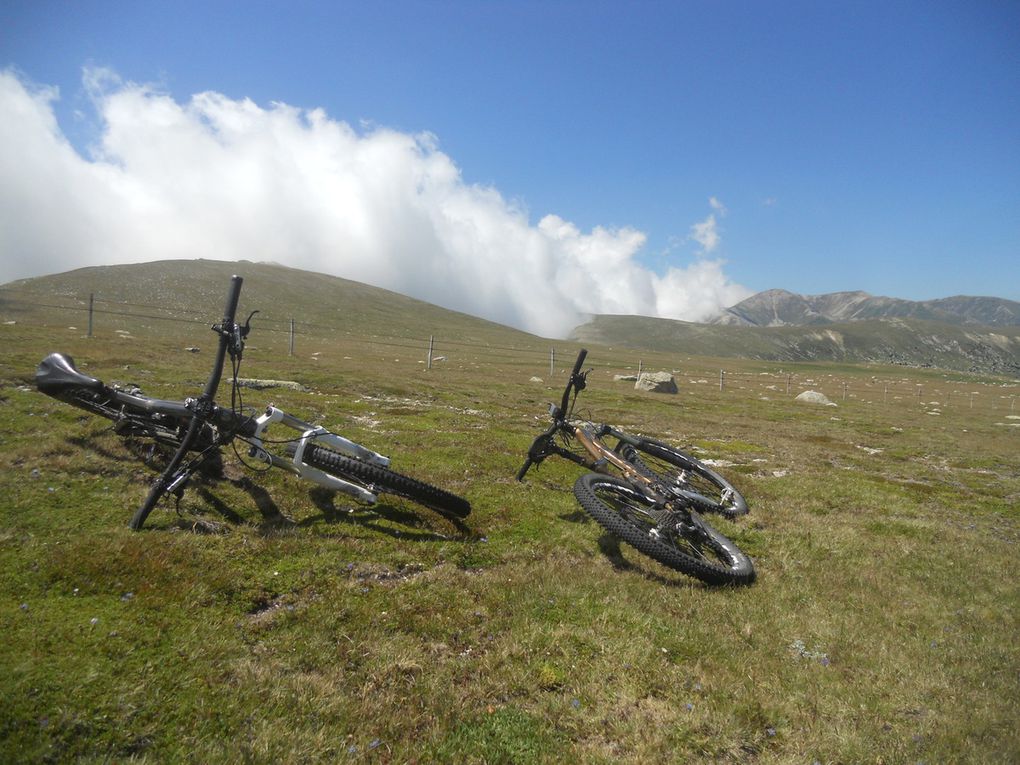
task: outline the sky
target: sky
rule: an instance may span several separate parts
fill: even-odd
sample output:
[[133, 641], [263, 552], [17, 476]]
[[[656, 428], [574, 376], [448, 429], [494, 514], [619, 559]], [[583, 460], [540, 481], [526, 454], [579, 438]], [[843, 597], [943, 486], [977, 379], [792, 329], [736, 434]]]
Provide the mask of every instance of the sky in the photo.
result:
[[181, 258], [269, 261], [362, 281], [550, 337], [561, 337], [591, 313], [636, 314], [699, 321], [763, 289], [780, 288], [809, 295], [852, 290], [916, 300], [964, 294], [1020, 299], [1020, 3], [1009, 1], [690, 2], [422, 1], [75, 2], [3, 0], [0, 4], [0, 283], [86, 266]]

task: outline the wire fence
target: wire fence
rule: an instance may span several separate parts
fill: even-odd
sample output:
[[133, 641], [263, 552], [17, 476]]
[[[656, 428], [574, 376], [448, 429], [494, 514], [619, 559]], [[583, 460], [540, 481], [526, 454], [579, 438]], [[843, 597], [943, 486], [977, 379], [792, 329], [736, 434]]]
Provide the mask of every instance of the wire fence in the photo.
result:
[[[669, 371], [683, 392], [709, 391], [755, 395], [762, 399], [794, 397], [808, 390], [821, 393], [834, 403], [857, 402], [916, 405], [934, 413], [947, 408], [1020, 416], [1020, 381], [987, 382], [970, 379], [965, 372], [924, 369], [925, 381], [917, 382], [917, 371], [897, 377], [884, 367], [881, 374], [871, 374], [864, 364], [842, 374], [819, 370], [805, 370], [806, 363], [718, 359], [719, 366], [710, 366], [706, 359], [679, 354], [601, 348], [585, 365], [602, 373], [624, 378], [652, 371]], [[331, 351], [401, 361], [397, 356], [439, 373], [445, 368], [471, 369], [492, 366], [520, 370], [540, 379], [564, 379], [576, 357], [578, 343], [531, 338], [518, 344], [504, 344], [432, 335], [352, 333], [343, 323], [325, 323], [261, 314], [257, 321], [258, 345], [293, 356], [304, 353], [316, 357]], [[67, 327], [69, 322], [89, 336], [130, 335], [130, 328], [179, 325], [188, 337], [200, 337], [193, 328], [210, 326], [208, 307], [176, 305], [166, 306], [68, 295], [58, 296], [4, 289], [0, 290], [0, 320], [9, 325], [25, 318], [37, 327]], [[748, 371], [757, 362], [762, 369]]]

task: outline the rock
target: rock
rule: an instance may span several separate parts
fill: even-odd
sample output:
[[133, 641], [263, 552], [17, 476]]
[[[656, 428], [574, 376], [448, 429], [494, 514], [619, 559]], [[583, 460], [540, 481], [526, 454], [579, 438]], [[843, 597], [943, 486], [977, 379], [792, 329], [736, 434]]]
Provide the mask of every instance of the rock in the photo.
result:
[[829, 400], [824, 394], [811, 390], [803, 392], [796, 397], [795, 401], [805, 403], [835, 407], [837, 405]]
[[536, 376], [534, 376], [530, 378], [530, 382], [535, 383], [542, 383], [543, 379]]
[[201, 351], [200, 350], [199, 348], [194, 346], [190, 346], [183, 349], [187, 352], [193, 353], [197, 353]]
[[667, 372], [654, 372], [652, 373], [642, 373], [638, 378], [635, 384], [635, 389], [652, 392], [674, 394], [678, 393], [678, 389], [673, 375]]
[[626, 381], [635, 382], [638, 380], [638, 376], [631, 374], [626, 374], [622, 375], [614, 375], [614, 382]]

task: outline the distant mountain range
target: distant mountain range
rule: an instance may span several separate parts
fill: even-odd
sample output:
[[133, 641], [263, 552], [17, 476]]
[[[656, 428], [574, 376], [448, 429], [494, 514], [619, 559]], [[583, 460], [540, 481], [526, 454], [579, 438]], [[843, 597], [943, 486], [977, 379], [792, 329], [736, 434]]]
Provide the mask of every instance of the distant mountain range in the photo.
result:
[[[1020, 377], [1020, 303], [994, 298], [962, 296], [917, 303], [853, 292], [807, 297], [772, 289], [732, 306], [708, 324], [635, 316], [597, 316], [573, 330], [569, 339], [584, 343], [703, 356], [736, 357], [784, 362], [817, 361], [894, 364]], [[264, 327], [285, 326], [298, 307], [302, 324], [333, 327], [342, 316], [344, 332], [372, 337], [378, 334], [421, 340], [422, 328], [464, 342], [505, 347], [545, 347], [546, 340], [490, 322], [355, 282], [274, 265], [191, 260], [89, 268], [0, 285], [0, 312], [31, 321], [33, 303], [48, 304], [47, 295], [82, 309], [92, 292], [104, 300], [136, 306], [178, 306], [180, 312], [194, 311], [197, 319], [214, 314], [221, 306], [223, 287], [231, 273], [244, 273], [246, 281], [241, 307], [263, 307], [259, 320]]]
[[1020, 377], [1020, 303], [997, 298], [960, 296], [920, 302], [873, 296], [863, 292], [848, 292], [806, 297], [782, 290], [770, 290], [755, 295], [726, 310], [706, 324], [633, 316], [599, 315], [572, 331], [571, 340], [699, 355], [729, 356], [779, 361], [835, 361], [908, 365]]
[[841, 292], [812, 296], [805, 296], [778, 289], [758, 293], [727, 309], [708, 323], [714, 324], [765, 327], [788, 326], [805, 326], [880, 319], [917, 319], [957, 325], [1020, 326], [1020, 303], [999, 298], [958, 296], [928, 301], [912, 301], [894, 298], [873, 296], [865, 292]]

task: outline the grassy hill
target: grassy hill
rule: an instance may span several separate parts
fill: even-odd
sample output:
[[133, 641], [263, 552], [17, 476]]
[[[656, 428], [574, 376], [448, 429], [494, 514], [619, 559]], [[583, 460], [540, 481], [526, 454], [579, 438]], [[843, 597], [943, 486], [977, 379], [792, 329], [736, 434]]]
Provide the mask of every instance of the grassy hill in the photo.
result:
[[[1016, 384], [1002, 379], [900, 367], [705, 358], [593, 345], [583, 414], [684, 447], [714, 460], [748, 497], [751, 515], [719, 527], [754, 558], [760, 578], [750, 589], [714, 589], [660, 567], [610, 538], [580, 512], [570, 489], [580, 470], [551, 460], [519, 484], [512, 479], [563, 382], [577, 345], [545, 340], [341, 280], [264, 265], [178, 262], [79, 272], [0, 288], [0, 627], [0, 762], [634, 762], [1015, 762], [1020, 756], [1017, 631], [1020, 458]], [[392, 456], [394, 468], [462, 494], [474, 507], [463, 527], [403, 500], [363, 507], [278, 473], [254, 473], [228, 453], [224, 479], [196, 482], [180, 502], [159, 505], [140, 534], [125, 527], [156, 474], [140, 448], [125, 444], [103, 423], [33, 390], [34, 365], [50, 350], [67, 350], [89, 371], [108, 380], [132, 381], [161, 398], [195, 395], [207, 373], [215, 321], [232, 271], [246, 274], [242, 309], [260, 308], [242, 374], [302, 381], [308, 390], [248, 391], [244, 403], [257, 408], [270, 401]], [[679, 396], [642, 393], [612, 376], [641, 364], [681, 370]], [[827, 391], [837, 407], [810, 408], [793, 399], [805, 387]], [[425, 343], [431, 333], [446, 360], [424, 368]], [[93, 335], [86, 333], [88, 293], [96, 295]], [[299, 321], [294, 354], [288, 350], [290, 317]]]
[[829, 361], [838, 362], [892, 364], [1005, 375], [1020, 377], [1020, 327], [990, 327], [953, 325], [916, 319], [867, 320], [819, 326], [751, 327], [700, 324], [648, 317], [601, 315], [574, 329], [570, 337], [575, 341], [669, 352], [789, 362]]
[[442, 308], [389, 291], [337, 277], [263, 263], [189, 260], [152, 262], [125, 266], [90, 267], [50, 276], [18, 281], [0, 287], [0, 298], [13, 308], [18, 297], [30, 302], [32, 295], [62, 299], [67, 304], [83, 310], [91, 293], [109, 310], [152, 309], [143, 313], [205, 321], [207, 317], [219, 315], [230, 275], [239, 273], [245, 280], [239, 313], [259, 308], [259, 322], [275, 329], [284, 328], [292, 318], [306, 335], [313, 324], [319, 330], [340, 329], [353, 335], [367, 335], [384, 330], [390, 337], [427, 337], [430, 331], [477, 342], [506, 341], [527, 342], [533, 336], [475, 317]]

